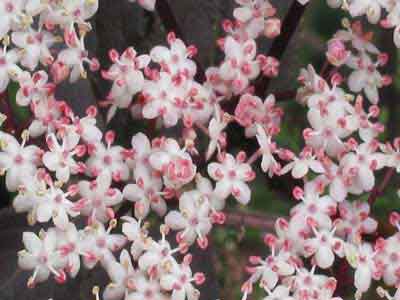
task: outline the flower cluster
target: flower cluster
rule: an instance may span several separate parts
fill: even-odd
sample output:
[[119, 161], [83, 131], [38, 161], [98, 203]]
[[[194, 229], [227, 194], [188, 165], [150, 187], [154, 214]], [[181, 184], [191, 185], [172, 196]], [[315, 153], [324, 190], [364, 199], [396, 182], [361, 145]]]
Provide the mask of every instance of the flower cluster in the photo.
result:
[[[369, 23], [373, 24], [377, 24], [386, 29], [394, 29], [393, 36], [393, 40], [396, 46], [400, 49], [400, 4], [398, 1], [386, 0], [327, 0], [328, 5], [333, 8], [341, 8], [348, 12], [353, 18], [365, 16]], [[300, 3], [304, 5], [308, 3], [311, 0], [296, 0]]]
[[[0, 92], [6, 91], [11, 80], [17, 84], [16, 104], [30, 109], [32, 117], [26, 127], [0, 131], [0, 173], [4, 175], [7, 189], [17, 194], [12, 205], [18, 213], [26, 213], [29, 225], [52, 223], [39, 233], [23, 232], [24, 249], [17, 253], [21, 269], [33, 272], [26, 285], [31, 288], [53, 276], [59, 284], [76, 277], [82, 265], [89, 270], [100, 264], [107, 272], [111, 281], [102, 292], [104, 300], [165, 300], [196, 300], [201, 296], [195, 286], [205, 283], [205, 275], [190, 268], [192, 247], [207, 248], [212, 227], [226, 222], [225, 206], [231, 197], [244, 206], [252, 200], [251, 185], [259, 169], [272, 178], [290, 173], [293, 180], [303, 180], [304, 185], [293, 188], [293, 198], [297, 201], [288, 219], [280, 218], [275, 223], [275, 234], [266, 234], [264, 241], [271, 253], [266, 258], [250, 256], [249, 279], [242, 285], [243, 299], [247, 298], [257, 282], [266, 293], [266, 299], [304, 299], [327, 300], [336, 299], [337, 278], [321, 274], [336, 263], [353, 268], [357, 300], [370, 288], [372, 281], [382, 280], [386, 286], [398, 287], [400, 282], [400, 234], [372, 239], [379, 226], [370, 214], [370, 204], [360, 199], [375, 188], [377, 170], [400, 171], [400, 138], [383, 144], [378, 138], [385, 128], [379, 122], [379, 90], [392, 83], [390, 76], [381, 74], [380, 69], [388, 63], [390, 57], [374, 46], [372, 33], [364, 32], [360, 22], [343, 21], [343, 27], [327, 42], [326, 65], [333, 65], [334, 71], [317, 73], [312, 64], [300, 71], [296, 100], [306, 108], [309, 127], [303, 130], [305, 147], [296, 153], [277, 144], [284, 113], [273, 93], [264, 99], [257, 93], [256, 82], [279, 75], [279, 60], [257, 53], [257, 42], [260, 37], [275, 38], [280, 34], [281, 22], [276, 16], [276, 10], [268, 0], [237, 0], [233, 21], [225, 20], [222, 26], [226, 35], [217, 42], [224, 57], [218, 65], [209, 67], [203, 74], [195, 59], [197, 47], [188, 46], [172, 32], [167, 35], [167, 45], [157, 45], [147, 54], [138, 54], [132, 46], [120, 53], [113, 49], [108, 52], [111, 66], [105, 70], [86, 48], [85, 39], [91, 30], [90, 18], [98, 11], [98, 0], [57, 1], [5, 0], [0, 3], [0, 36], [3, 46], [0, 56]], [[86, 116], [77, 116], [66, 101], [57, 100], [56, 91], [61, 82], [67, 81], [71, 84], [98, 70], [112, 86], [102, 106], [108, 106], [107, 121], [111, 120], [118, 109], [129, 109], [133, 118], [140, 119], [151, 127], [175, 127], [178, 136], [152, 136], [139, 132], [131, 136], [131, 146], [123, 147], [117, 143], [117, 134], [114, 130], [102, 131], [97, 123], [98, 109], [94, 106], [87, 107]], [[395, 27], [395, 44], [400, 45], [400, 6], [396, 1], [328, 0], [329, 6], [346, 8], [353, 17], [365, 15], [372, 24], [380, 21], [382, 9], [389, 13], [381, 23], [383, 27]], [[233, 125], [258, 147], [250, 156], [244, 151], [230, 154], [228, 130]], [[145, 220], [154, 211], [160, 222], [161, 239], [153, 238]], [[144, 9], [152, 11], [156, 6], [155, 0], [136, 0]], [[390, 219], [392, 225], [400, 230], [400, 214], [392, 213]], [[378, 288], [380, 297], [393, 298], [388, 291]], [[208, 145], [204, 146], [200, 134], [204, 135]], [[99, 298], [98, 287], [92, 291]], [[176, 246], [169, 240], [175, 236]], [[228, 103], [233, 110], [224, 109]]]

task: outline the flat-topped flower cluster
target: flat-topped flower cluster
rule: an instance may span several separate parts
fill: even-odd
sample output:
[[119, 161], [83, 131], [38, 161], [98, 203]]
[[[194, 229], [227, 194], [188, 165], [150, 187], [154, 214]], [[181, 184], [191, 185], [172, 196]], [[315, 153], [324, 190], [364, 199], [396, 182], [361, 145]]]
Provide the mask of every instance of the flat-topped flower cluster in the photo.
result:
[[[244, 206], [251, 201], [251, 184], [258, 168], [271, 178], [290, 173], [294, 179], [303, 179], [304, 185], [294, 188], [292, 197], [298, 201], [287, 219], [280, 218], [276, 221], [275, 234], [267, 234], [264, 240], [271, 253], [266, 258], [250, 256], [249, 278], [242, 286], [244, 300], [257, 282], [266, 293], [265, 299], [334, 300], [338, 279], [321, 274], [337, 261], [354, 269], [355, 296], [359, 299], [370, 287], [373, 280], [382, 281], [388, 286], [398, 287], [400, 283], [400, 234], [374, 240], [364, 238], [377, 232], [377, 221], [370, 217], [370, 204], [357, 199], [376, 187], [376, 171], [383, 169], [400, 170], [400, 139], [384, 143], [377, 140], [385, 127], [378, 122], [380, 95], [379, 90], [392, 83], [391, 77], [380, 70], [391, 59], [373, 44], [373, 34], [364, 32], [360, 22], [343, 21], [342, 27], [327, 43], [325, 56], [334, 71], [317, 73], [311, 64], [300, 71], [296, 100], [307, 109], [308, 128], [303, 131], [305, 145], [299, 154], [282, 147], [275, 141], [285, 114], [273, 94], [264, 99], [256, 94], [255, 82], [279, 75], [279, 60], [256, 52], [259, 37], [276, 38], [281, 33], [281, 23], [273, 6], [268, 0], [237, 0], [233, 20], [225, 20], [222, 25], [226, 35], [216, 42], [224, 56], [220, 64], [207, 68], [203, 82], [197, 78], [201, 70], [194, 59], [198, 48], [187, 44], [173, 33], [167, 35], [167, 45], [157, 45], [147, 54], [138, 54], [132, 46], [122, 53], [109, 49], [110, 68], [104, 68], [85, 46], [85, 39], [91, 30], [90, 18], [98, 11], [98, 0], [5, 0], [0, 3], [0, 37], [4, 45], [0, 55], [0, 92], [6, 92], [11, 81], [18, 85], [15, 103], [31, 109], [32, 117], [27, 127], [0, 131], [0, 169], [9, 191], [18, 193], [12, 204], [17, 212], [26, 213], [29, 225], [51, 223], [47, 230], [23, 233], [24, 250], [18, 251], [19, 267], [33, 273], [26, 284], [31, 288], [53, 276], [59, 284], [76, 277], [82, 266], [91, 269], [100, 264], [111, 278], [101, 296], [106, 300], [165, 300], [197, 300], [201, 293], [194, 287], [208, 282], [203, 273], [191, 270], [192, 248], [208, 248], [208, 237], [215, 224], [225, 224], [225, 203], [232, 198]], [[77, 116], [66, 101], [61, 101], [54, 96], [59, 84], [67, 80], [72, 85], [90, 72], [97, 72], [112, 85], [106, 99], [99, 104], [107, 109], [107, 122], [113, 118], [118, 109], [129, 109], [132, 117], [157, 127], [176, 128], [179, 138], [138, 133], [132, 136], [129, 148], [118, 145], [115, 130], [102, 131], [97, 124], [99, 114], [97, 106], [89, 106], [84, 117]], [[327, 1], [330, 6], [343, 7], [353, 16], [366, 15], [371, 23], [379, 22], [382, 8], [389, 13], [381, 23], [385, 27], [395, 27], [395, 44], [400, 45], [400, 4], [389, 0], [349, 1]], [[234, 122], [241, 127], [245, 138], [257, 140], [259, 147], [254, 153], [229, 153], [229, 128]], [[162, 221], [159, 239], [151, 236], [146, 219], [152, 210]], [[155, 10], [155, 1], [137, 0], [138, 4], [150, 11]], [[392, 225], [400, 229], [400, 214], [392, 213], [389, 219]], [[393, 298], [388, 291], [378, 288], [380, 297]], [[235, 104], [230, 113], [223, 108], [226, 102]], [[207, 137], [208, 147], [202, 147], [200, 135]], [[132, 207], [132, 213], [121, 214], [127, 204]], [[175, 247], [166, 237], [176, 235]], [[94, 293], [100, 298], [99, 289], [95, 286]], [[3, 122], [12, 115], [2, 116]]]

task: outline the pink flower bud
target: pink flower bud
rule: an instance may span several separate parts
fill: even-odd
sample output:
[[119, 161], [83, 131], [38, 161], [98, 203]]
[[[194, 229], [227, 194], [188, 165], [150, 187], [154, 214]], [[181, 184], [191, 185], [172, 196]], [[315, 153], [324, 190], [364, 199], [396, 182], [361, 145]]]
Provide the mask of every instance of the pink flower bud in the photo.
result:
[[205, 282], [206, 278], [204, 274], [205, 273], [198, 272], [194, 274], [194, 281], [196, 285], [201, 285]]
[[115, 132], [116, 131], [110, 130], [106, 132], [105, 136], [105, 140], [108, 145], [110, 145], [114, 143], [116, 135]]
[[118, 50], [112, 49], [111, 50], [110, 49], [108, 53], [110, 60], [114, 63], [116, 63], [119, 59], [119, 53], [116, 51]]
[[301, 200], [303, 198], [304, 194], [304, 193], [303, 189], [298, 186], [296, 186], [293, 190], [292, 194], [295, 199], [297, 200]]

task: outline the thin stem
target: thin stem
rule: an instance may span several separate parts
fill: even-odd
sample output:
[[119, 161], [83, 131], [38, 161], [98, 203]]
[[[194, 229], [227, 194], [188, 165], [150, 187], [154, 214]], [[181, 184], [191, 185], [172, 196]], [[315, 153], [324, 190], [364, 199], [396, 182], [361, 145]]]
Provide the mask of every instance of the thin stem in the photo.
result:
[[368, 199], [368, 203], [372, 206], [379, 196], [383, 193], [385, 189], [388, 185], [392, 177], [394, 176], [395, 172], [395, 168], [389, 168], [386, 172], [383, 180], [380, 184], [375, 186], [370, 195]]
[[291, 100], [295, 98], [297, 93], [297, 91], [295, 90], [289, 90], [287, 91], [278, 91], [270, 93], [273, 94], [275, 96], [276, 100], [276, 101], [283, 102], [281, 101]]
[[275, 223], [277, 216], [272, 216], [255, 213], [231, 211], [225, 212], [226, 218], [224, 225], [238, 227], [247, 227], [254, 228], [266, 231], [270, 231], [274, 229]]
[[253, 153], [247, 161], [247, 164], [251, 165], [252, 164], [259, 158], [262, 156], [262, 153], [260, 149], [257, 150], [257, 151]]
[[[268, 56], [272, 56], [280, 61], [287, 48], [291, 39], [297, 28], [308, 5], [301, 5], [298, 1], [294, 1], [289, 10], [289, 11], [284, 20], [281, 27], [282, 29], [281, 33], [274, 41], [267, 55]], [[266, 77], [262, 77], [255, 83], [256, 94], [265, 97], [266, 91], [267, 91], [271, 81], [271, 79]]]

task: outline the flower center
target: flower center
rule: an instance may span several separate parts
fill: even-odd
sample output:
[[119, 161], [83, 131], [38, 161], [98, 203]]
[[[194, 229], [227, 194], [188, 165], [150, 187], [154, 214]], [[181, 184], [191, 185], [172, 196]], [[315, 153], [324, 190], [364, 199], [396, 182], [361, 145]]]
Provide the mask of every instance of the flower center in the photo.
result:
[[229, 177], [233, 179], [234, 178], [236, 177], [236, 171], [234, 170], [230, 170], [228, 174], [229, 174]]
[[19, 165], [23, 163], [24, 160], [22, 156], [23, 155], [17, 154], [14, 159], [14, 162]]
[[154, 297], [153, 296], [154, 294], [152, 290], [148, 289], [147, 289], [144, 294], [144, 295], [146, 299], [150, 299]]
[[105, 248], [106, 244], [106, 242], [104, 238], [99, 238], [98, 240], [97, 238], [96, 245], [100, 248]]
[[190, 225], [193, 226], [197, 226], [199, 223], [199, 221], [197, 217], [194, 217], [190, 219]]
[[7, 2], [5, 6], [5, 10], [9, 13], [13, 12], [14, 10], [14, 6], [11, 2]]
[[102, 200], [98, 198], [95, 198], [93, 201], [93, 206], [97, 208], [101, 207], [102, 205]]
[[105, 155], [107, 156], [104, 156], [103, 160], [106, 165], [111, 165], [112, 161], [112, 157], [109, 155]]
[[61, 196], [60, 194], [55, 197], [55, 202], [57, 203], [61, 203], [63, 199], [62, 194]]

